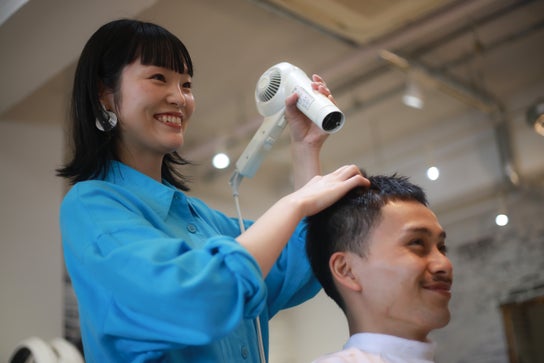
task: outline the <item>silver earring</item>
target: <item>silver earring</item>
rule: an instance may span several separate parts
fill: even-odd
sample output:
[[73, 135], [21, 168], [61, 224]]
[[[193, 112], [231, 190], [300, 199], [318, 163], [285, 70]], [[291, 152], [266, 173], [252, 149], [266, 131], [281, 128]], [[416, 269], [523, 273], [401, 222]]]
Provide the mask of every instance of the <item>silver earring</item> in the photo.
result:
[[116, 114], [114, 112], [103, 109], [104, 114], [102, 115], [106, 118], [103, 122], [103, 119], [99, 118], [96, 119], [95, 124], [98, 130], [105, 132], [111, 131], [116, 126], [118, 121], [117, 118]]

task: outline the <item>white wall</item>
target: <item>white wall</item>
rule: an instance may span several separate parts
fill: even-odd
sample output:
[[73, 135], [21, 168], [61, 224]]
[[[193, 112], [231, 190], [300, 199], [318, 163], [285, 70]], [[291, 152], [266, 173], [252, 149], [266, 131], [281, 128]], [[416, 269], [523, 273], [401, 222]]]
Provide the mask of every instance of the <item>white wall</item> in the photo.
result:
[[57, 126], [45, 126], [33, 124], [0, 121], [0, 245], [0, 362], [7, 362], [17, 343], [31, 336], [36, 336], [46, 339], [62, 336], [63, 324], [63, 266], [60, 237], [58, 225], [58, 210], [63, 191], [61, 180], [54, 176], [54, 170], [62, 159], [62, 130]]
[[342, 312], [322, 290], [315, 298], [296, 307], [281, 312], [270, 321], [270, 356], [269, 363], [309, 363], [314, 359], [323, 354], [340, 350], [349, 337], [347, 322]]

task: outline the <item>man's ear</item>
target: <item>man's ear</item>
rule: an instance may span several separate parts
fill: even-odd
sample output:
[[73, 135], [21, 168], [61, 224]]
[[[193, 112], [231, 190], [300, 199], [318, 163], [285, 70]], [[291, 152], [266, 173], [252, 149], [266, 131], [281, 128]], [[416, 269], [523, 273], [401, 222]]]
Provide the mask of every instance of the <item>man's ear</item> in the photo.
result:
[[348, 252], [336, 252], [332, 254], [329, 260], [329, 266], [332, 275], [337, 284], [346, 288], [353, 291], [361, 291], [362, 287], [354, 274], [352, 270], [353, 256]]

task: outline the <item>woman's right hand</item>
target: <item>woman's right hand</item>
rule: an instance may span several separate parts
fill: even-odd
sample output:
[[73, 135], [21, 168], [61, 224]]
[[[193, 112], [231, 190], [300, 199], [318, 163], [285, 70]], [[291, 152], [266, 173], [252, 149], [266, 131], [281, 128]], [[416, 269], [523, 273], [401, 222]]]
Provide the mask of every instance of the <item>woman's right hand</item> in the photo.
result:
[[245, 247], [258, 263], [264, 276], [266, 276], [290, 238], [299, 222], [305, 217], [315, 214], [337, 201], [350, 190], [358, 186], [367, 186], [371, 183], [362, 175], [359, 168], [354, 165], [347, 165], [339, 168], [333, 172], [322, 176], [316, 176], [296, 191], [282, 198], [269, 209], [249, 228], [237, 238], [238, 242]]
[[354, 165], [345, 165], [330, 173], [322, 176], [320, 175], [314, 177], [301, 188], [285, 197], [285, 198], [292, 199], [294, 203], [300, 204], [300, 210], [302, 214], [302, 218], [308, 216], [318, 213], [338, 200], [350, 190], [358, 186], [369, 186], [370, 182], [361, 173], [359, 168]]

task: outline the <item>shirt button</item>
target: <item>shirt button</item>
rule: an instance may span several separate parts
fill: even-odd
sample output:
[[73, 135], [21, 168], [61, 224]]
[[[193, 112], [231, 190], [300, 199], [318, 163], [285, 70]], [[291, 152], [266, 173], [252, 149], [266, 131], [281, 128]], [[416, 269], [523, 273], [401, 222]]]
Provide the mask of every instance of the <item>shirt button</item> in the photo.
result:
[[187, 226], [187, 230], [191, 233], [195, 233], [197, 231], [197, 227], [193, 224], [188, 224]]
[[241, 355], [243, 359], [247, 359], [247, 358], [249, 354], [248, 349], [244, 344], [241, 348]]

